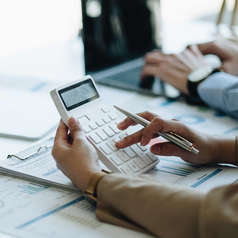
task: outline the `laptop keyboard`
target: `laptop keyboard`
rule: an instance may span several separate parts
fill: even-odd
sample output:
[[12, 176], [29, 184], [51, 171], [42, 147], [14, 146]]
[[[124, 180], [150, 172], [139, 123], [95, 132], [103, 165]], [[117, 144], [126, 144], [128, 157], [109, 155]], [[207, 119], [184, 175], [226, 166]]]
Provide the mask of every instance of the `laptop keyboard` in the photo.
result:
[[135, 85], [139, 85], [140, 83], [141, 74], [142, 68], [140, 67], [136, 68], [135, 68], [122, 72], [116, 74], [108, 77], [105, 77], [104, 80], [113, 80], [121, 82], [127, 82], [127, 84]]

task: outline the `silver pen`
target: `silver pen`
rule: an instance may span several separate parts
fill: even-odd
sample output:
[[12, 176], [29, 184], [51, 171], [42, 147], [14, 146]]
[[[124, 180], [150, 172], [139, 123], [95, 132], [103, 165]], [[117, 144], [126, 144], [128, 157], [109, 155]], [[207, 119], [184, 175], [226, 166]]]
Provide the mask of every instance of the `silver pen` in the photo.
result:
[[[158, 135], [172, 142], [182, 148], [190, 152], [193, 152], [194, 154], [198, 154], [199, 152], [200, 151], [193, 147], [193, 144], [182, 137], [171, 131], [169, 132], [157, 132]], [[115, 106], [114, 106], [115, 108], [128, 117], [139, 124], [140, 124], [145, 127], [149, 125], [150, 123], [149, 121], [137, 115], [119, 107]]]

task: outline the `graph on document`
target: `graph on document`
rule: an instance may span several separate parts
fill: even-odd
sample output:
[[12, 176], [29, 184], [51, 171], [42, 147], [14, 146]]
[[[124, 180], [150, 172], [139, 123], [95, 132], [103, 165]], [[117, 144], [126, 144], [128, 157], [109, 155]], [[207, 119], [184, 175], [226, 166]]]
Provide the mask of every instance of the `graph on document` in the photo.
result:
[[189, 187], [197, 189], [202, 189], [203, 192], [206, 192], [216, 187], [230, 184], [237, 180], [238, 176], [238, 170], [236, 167], [220, 166], [203, 166], [198, 170], [190, 175], [186, 177], [182, 180], [178, 181], [177, 184], [184, 187]]
[[193, 165], [185, 162], [179, 158], [177, 157], [160, 157], [160, 163], [151, 171], [149, 173], [156, 178], [166, 183], [170, 184], [174, 184], [178, 182], [200, 169], [201, 167], [197, 165]]
[[34, 195], [45, 190], [49, 188], [49, 186], [37, 184], [31, 183], [27, 184], [24, 184], [16, 186], [19, 188], [20, 188], [20, 192], [27, 194]]

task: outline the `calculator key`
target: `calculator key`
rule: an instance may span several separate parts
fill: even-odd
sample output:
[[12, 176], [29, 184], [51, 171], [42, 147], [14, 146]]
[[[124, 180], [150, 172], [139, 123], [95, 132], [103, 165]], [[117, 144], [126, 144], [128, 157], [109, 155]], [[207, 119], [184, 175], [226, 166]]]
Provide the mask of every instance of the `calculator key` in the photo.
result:
[[126, 165], [125, 165], [121, 167], [121, 171], [126, 174], [133, 174], [133, 171]]
[[114, 133], [109, 127], [105, 126], [102, 130], [110, 137], [111, 137], [115, 134]]
[[104, 116], [102, 119], [105, 123], [109, 123], [111, 120], [108, 116]]
[[89, 118], [88, 120], [87, 116], [83, 116], [77, 119], [79, 120], [77, 121], [81, 122], [79, 123], [83, 125], [84, 123], [89, 122]]
[[127, 137], [127, 133], [126, 132], [122, 132], [119, 136], [122, 140], [123, 139], [126, 137]]
[[135, 144], [139, 147], [138, 148], [142, 150], [143, 152], [147, 150], [149, 148], [146, 146], [142, 146], [139, 144]]
[[113, 120], [117, 119], [117, 115], [114, 113], [110, 113], [112, 114], [109, 114], [110, 119]]
[[112, 138], [113, 142], [117, 142], [121, 140], [119, 136], [117, 135], [116, 135]]
[[145, 166], [146, 168], [146, 163], [143, 161], [138, 157], [137, 157], [134, 159], [133, 160], [140, 169], [144, 168]]
[[125, 162], [129, 160], [130, 158], [124, 153], [125, 152], [120, 150], [115, 153]]
[[142, 154], [141, 156], [140, 154], [140, 158], [148, 165], [152, 163], [153, 162], [146, 154]]
[[110, 155], [110, 159], [117, 165], [121, 165], [123, 163], [121, 159], [115, 154], [111, 154], [113, 155]]
[[107, 141], [106, 143], [110, 148], [111, 150], [116, 151], [119, 149], [115, 146], [115, 142], [114, 142], [111, 140]]
[[104, 123], [101, 119], [97, 119], [99, 120], [96, 120], [96, 124], [101, 127], [102, 125], [103, 127]]
[[117, 134], [121, 132], [122, 131], [118, 129], [116, 124], [112, 124], [108, 126]]
[[128, 147], [126, 148], [124, 148], [123, 151], [131, 158], [132, 158], [137, 155]]
[[98, 127], [95, 122], [91, 122], [89, 125], [89, 127], [93, 130], [95, 130], [97, 127], [98, 129]]
[[134, 172], [138, 172], [140, 170], [138, 166], [132, 161], [131, 161], [127, 164]]
[[97, 137], [99, 136], [94, 133], [91, 133], [89, 136], [89, 137], [93, 142], [97, 144], [101, 142], [101, 141], [100, 137]]
[[101, 130], [98, 130], [97, 132], [96, 130], [96, 134], [103, 140], [105, 140], [109, 137]]
[[105, 106], [100, 109], [105, 113], [109, 112], [111, 110], [107, 107]]
[[135, 145], [130, 146], [131, 149], [144, 161], [146, 165], [148, 165], [152, 163], [153, 161], [141, 150], [138, 146], [134, 144]]
[[86, 133], [90, 132], [91, 130], [89, 126], [87, 125], [83, 125], [83, 128]]
[[104, 145], [100, 145], [99, 147], [104, 153], [108, 155], [109, 154], [112, 152], [110, 148], [105, 144]]
[[158, 158], [156, 155], [155, 155], [149, 152], [147, 152], [146, 155], [148, 155], [149, 158], [152, 159], [153, 162], [159, 159]]

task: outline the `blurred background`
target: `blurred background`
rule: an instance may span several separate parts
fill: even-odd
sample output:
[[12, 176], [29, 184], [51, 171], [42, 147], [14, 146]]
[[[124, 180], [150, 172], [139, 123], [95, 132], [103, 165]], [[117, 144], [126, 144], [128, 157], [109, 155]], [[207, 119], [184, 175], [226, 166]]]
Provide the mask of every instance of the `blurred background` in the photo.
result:
[[[0, 0], [0, 57], [55, 43], [60, 42], [77, 35], [82, 26], [81, 15], [81, 7], [80, 0], [20, 0]], [[162, 10], [162, 20], [167, 22], [179, 24], [200, 19], [203, 20], [215, 21], [221, 6], [222, 0], [171, 0], [161, 0]], [[233, 8], [234, 0], [227, 1], [227, 7], [228, 11]]]

